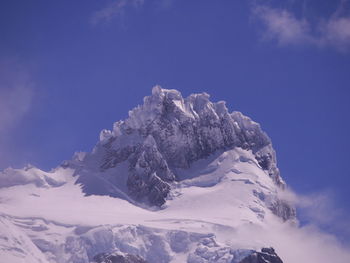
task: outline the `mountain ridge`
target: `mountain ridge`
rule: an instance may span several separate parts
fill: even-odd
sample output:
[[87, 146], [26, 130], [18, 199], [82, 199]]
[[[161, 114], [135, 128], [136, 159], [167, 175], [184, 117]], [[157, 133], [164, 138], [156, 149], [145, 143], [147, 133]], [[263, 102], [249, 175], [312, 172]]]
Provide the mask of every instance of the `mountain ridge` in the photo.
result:
[[[279, 187], [284, 188], [286, 184], [281, 177], [277, 166], [275, 153], [270, 139], [261, 129], [259, 125], [239, 112], [229, 113], [223, 101], [215, 103], [210, 102], [208, 93], [193, 94], [184, 99], [179, 91], [173, 90], [168, 90], [155, 86], [152, 90], [152, 95], [144, 98], [144, 103], [129, 112], [129, 117], [124, 121], [119, 121], [115, 123], [112, 130], [103, 130], [100, 135], [100, 140], [91, 154], [87, 154], [86, 158], [96, 158], [96, 155], [102, 155], [99, 165], [102, 171], [112, 168], [125, 161], [129, 161], [129, 174], [127, 182], [128, 194], [138, 201], [146, 201], [151, 205], [160, 206], [164, 204], [166, 198], [170, 191], [169, 183], [178, 180], [175, 170], [189, 168], [191, 163], [209, 156], [217, 151], [231, 149], [238, 147], [248, 150], [252, 150], [259, 164], [269, 175]], [[79, 182], [86, 184], [83, 176]], [[146, 184], [149, 189], [144, 189]]]

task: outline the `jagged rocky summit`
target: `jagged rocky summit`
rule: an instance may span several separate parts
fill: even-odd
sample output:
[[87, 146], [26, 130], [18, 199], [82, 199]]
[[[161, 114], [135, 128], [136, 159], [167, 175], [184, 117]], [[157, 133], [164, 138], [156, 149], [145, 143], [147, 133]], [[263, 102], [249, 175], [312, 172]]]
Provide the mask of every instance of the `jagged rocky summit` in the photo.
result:
[[144, 98], [144, 104], [130, 111], [129, 116], [125, 121], [119, 121], [114, 124], [113, 130], [102, 130], [100, 140], [91, 154], [85, 157], [87, 160], [94, 159], [98, 156], [99, 169], [103, 171], [113, 168], [127, 161], [128, 171], [127, 186], [129, 195], [137, 201], [145, 201], [152, 205], [161, 206], [164, 202], [170, 190], [170, 183], [179, 179], [176, 173], [176, 169], [186, 169], [195, 161], [205, 158], [218, 151], [224, 151], [238, 147], [247, 150], [251, 150], [259, 164], [271, 177], [278, 187], [284, 188], [285, 184], [281, 177], [276, 164], [276, 155], [269, 138], [262, 130], [259, 124], [239, 112], [229, 112], [223, 101], [212, 103], [207, 93], [193, 94], [184, 99], [177, 90], [166, 90], [157, 86], [152, 89], [152, 95]]
[[[179, 91], [163, 89], [156, 85], [152, 90], [152, 95], [144, 98], [143, 104], [130, 111], [127, 120], [115, 122], [112, 130], [103, 130], [100, 135], [100, 139], [93, 151], [84, 157], [84, 169], [88, 166], [100, 169], [96, 173], [112, 170], [117, 167], [125, 167], [121, 173], [126, 173], [125, 186], [124, 191], [120, 191], [120, 175], [117, 170], [114, 175], [102, 178], [98, 176], [91, 176], [91, 170], [84, 175], [84, 171], [79, 171], [80, 176], [77, 182], [82, 184], [87, 194], [108, 194], [112, 196], [126, 196], [137, 202], [160, 207], [165, 203], [171, 189], [171, 184], [180, 180], [178, 172], [187, 169], [195, 162], [219, 152], [223, 152], [237, 148], [251, 151], [259, 165], [271, 178], [278, 188], [285, 189], [285, 183], [281, 177], [276, 161], [276, 155], [270, 139], [257, 123], [237, 111], [230, 113], [225, 105], [224, 100], [214, 103], [210, 101], [208, 93], [193, 94], [184, 99]], [[286, 203], [276, 199], [271, 208], [274, 213], [280, 216], [285, 220], [295, 217], [295, 210]], [[118, 185], [118, 189], [112, 185]]]

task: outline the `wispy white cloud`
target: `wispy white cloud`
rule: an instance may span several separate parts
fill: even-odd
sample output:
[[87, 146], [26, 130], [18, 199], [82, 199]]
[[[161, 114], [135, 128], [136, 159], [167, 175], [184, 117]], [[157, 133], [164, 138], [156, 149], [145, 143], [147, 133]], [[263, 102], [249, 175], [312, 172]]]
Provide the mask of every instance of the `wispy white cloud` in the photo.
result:
[[338, 241], [336, 236], [324, 232], [314, 225], [307, 225], [302, 227], [298, 227], [288, 225], [284, 225], [274, 228], [273, 226], [267, 231], [251, 233], [251, 236], [265, 240], [266, 244], [272, 244], [282, 258], [284, 262], [307, 263], [314, 262], [325, 263], [329, 262], [336, 263], [341, 263], [350, 262], [350, 248]]
[[[279, 193], [281, 199], [286, 200], [296, 206], [304, 219], [315, 224], [320, 226], [325, 225], [334, 226], [335, 228], [340, 227], [345, 229], [349, 229], [348, 233], [350, 241], [350, 214], [343, 209], [337, 204], [335, 191], [329, 190], [324, 190], [307, 194], [297, 194], [290, 189], [288, 189]], [[342, 230], [344, 234], [347, 231]]]
[[156, 10], [165, 10], [171, 8], [175, 0], [118, 0], [112, 0], [109, 4], [97, 11], [92, 14], [90, 22], [94, 25], [111, 22], [114, 19], [119, 18], [123, 23], [123, 18], [128, 10], [136, 9], [143, 7], [146, 3], [151, 5]]
[[292, 11], [287, 8], [277, 8], [264, 4], [254, 4], [252, 10], [253, 17], [262, 22], [264, 29], [262, 36], [264, 40], [275, 40], [280, 46], [295, 45], [311, 45], [319, 47], [328, 47], [335, 48], [341, 51], [346, 51], [350, 49], [350, 18], [345, 12], [347, 0], [341, 0], [338, 8], [337, 8], [329, 18], [319, 18], [317, 22], [313, 22], [305, 16], [297, 17]]
[[124, 14], [126, 9], [131, 7], [132, 8], [137, 8], [143, 5], [144, 4], [144, 0], [117, 0], [110, 2], [108, 5], [101, 9], [97, 11], [92, 15], [91, 20], [92, 24], [97, 25], [95, 24], [110, 22], [113, 18], [121, 16]]
[[350, 47], [350, 18], [344, 17], [340, 17], [342, 18], [335, 18], [331, 19], [327, 22], [323, 28], [321, 28], [323, 35], [323, 39], [320, 39], [322, 45], [329, 45], [337, 48], [344, 51], [348, 50]]
[[34, 83], [25, 65], [24, 67], [20, 61], [12, 58], [10, 59], [0, 59], [0, 168], [7, 167], [18, 153], [19, 152], [23, 153], [23, 149], [19, 150], [15, 144], [16, 140], [12, 133], [17, 126], [30, 110], [33, 104], [34, 92]]
[[349, 213], [336, 203], [335, 192], [329, 191], [324, 191], [307, 195], [298, 195], [298, 204], [300, 216], [304, 218], [308, 222], [318, 226], [325, 229], [330, 232], [340, 237], [350, 240], [350, 217]]
[[256, 6], [253, 10], [253, 14], [257, 17], [264, 23], [266, 31], [263, 36], [264, 38], [269, 39], [275, 39], [280, 45], [296, 44], [313, 41], [310, 35], [310, 26], [308, 22], [304, 19], [298, 19], [291, 13], [286, 10], [282, 9], [273, 8], [266, 6], [260, 6]]
[[[298, 210], [298, 218], [303, 221], [303, 225], [312, 226], [315, 228], [323, 229], [323, 231], [329, 233], [338, 237], [338, 239], [346, 240], [350, 243], [350, 213], [346, 210], [337, 202], [336, 193], [335, 191], [330, 189], [306, 194], [297, 194], [289, 189], [280, 193], [280, 198], [286, 200], [294, 205]], [[320, 233], [323, 232], [319, 230]]]
[[32, 103], [34, 82], [32, 81], [28, 72], [17, 60], [13, 59], [4, 59], [0, 61], [0, 135], [6, 132], [11, 130], [18, 121], [20, 121], [29, 110]]
[[[300, 224], [276, 223], [271, 217], [267, 222], [268, 226], [265, 228], [260, 228], [252, 225], [248, 225], [237, 230], [233, 233], [227, 233], [228, 237], [234, 235], [239, 240], [248, 240], [250, 243], [252, 238], [256, 241], [265, 245], [272, 245], [284, 262], [299, 263], [308, 263], [312, 262], [325, 263], [329, 262], [336, 263], [341, 263], [350, 262], [350, 249], [349, 244], [342, 241], [337, 233], [347, 234], [343, 232], [348, 231], [349, 236], [350, 223], [348, 215], [338, 206], [335, 200], [334, 195], [331, 191], [325, 191], [308, 195], [303, 195], [297, 194], [290, 190], [280, 192], [280, 198], [292, 203], [298, 207], [299, 217], [306, 218], [307, 223]], [[329, 226], [332, 228], [327, 227], [327, 231], [322, 227]]]

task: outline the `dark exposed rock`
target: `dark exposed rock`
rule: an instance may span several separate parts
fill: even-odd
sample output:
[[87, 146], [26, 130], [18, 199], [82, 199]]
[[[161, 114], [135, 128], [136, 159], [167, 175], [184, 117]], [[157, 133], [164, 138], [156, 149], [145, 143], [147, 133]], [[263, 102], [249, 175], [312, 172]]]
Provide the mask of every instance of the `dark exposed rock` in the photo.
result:
[[290, 219], [296, 218], [296, 211], [294, 207], [290, 205], [287, 201], [278, 199], [276, 199], [269, 207], [272, 212], [279, 217], [286, 221]]
[[277, 254], [273, 248], [262, 248], [261, 252], [254, 252], [239, 262], [240, 263], [283, 263], [283, 262]]
[[148, 262], [143, 259], [141, 257], [130, 254], [126, 254], [110, 253], [102, 253], [100, 254], [99, 254], [94, 257], [94, 261], [97, 263], [146, 263]]
[[127, 185], [129, 190], [129, 194], [137, 200], [142, 201], [146, 197], [149, 204], [160, 206], [164, 203], [167, 195], [170, 190], [169, 182], [173, 181], [176, 178], [169, 168], [166, 161], [159, 152], [152, 136], [149, 136], [138, 150], [130, 159], [130, 167], [129, 169], [130, 173], [127, 181]]

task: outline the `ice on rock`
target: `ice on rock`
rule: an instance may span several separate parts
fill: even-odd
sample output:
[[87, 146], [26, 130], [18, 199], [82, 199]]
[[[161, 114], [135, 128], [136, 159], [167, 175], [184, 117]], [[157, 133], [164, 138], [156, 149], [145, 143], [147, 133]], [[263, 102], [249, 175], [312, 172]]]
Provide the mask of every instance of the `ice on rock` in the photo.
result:
[[226, 102], [224, 101], [220, 101], [214, 104], [216, 113], [217, 113], [219, 117], [221, 117], [228, 113], [228, 110], [226, 106]]
[[84, 159], [86, 155], [86, 152], [75, 152], [72, 159], [75, 161], [80, 162], [82, 162]]
[[104, 131], [103, 129], [100, 133], [100, 141], [103, 142], [108, 140], [113, 137], [113, 135], [111, 131], [109, 130], [104, 129]]

